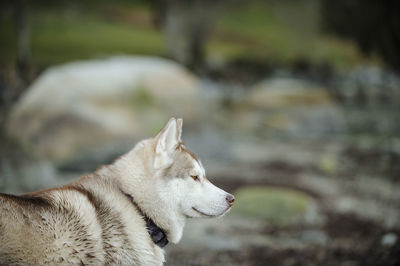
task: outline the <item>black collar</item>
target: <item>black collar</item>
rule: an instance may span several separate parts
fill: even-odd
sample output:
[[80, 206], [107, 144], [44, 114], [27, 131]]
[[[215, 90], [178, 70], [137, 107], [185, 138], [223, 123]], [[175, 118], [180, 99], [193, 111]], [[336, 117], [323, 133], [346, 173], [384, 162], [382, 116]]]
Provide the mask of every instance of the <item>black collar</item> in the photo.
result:
[[153, 241], [156, 245], [162, 248], [166, 246], [169, 242], [165, 233], [164, 230], [157, 226], [152, 219], [145, 215], [144, 213], [138, 205], [134, 200], [132, 196], [124, 192], [119, 188], [120, 191], [128, 198], [129, 198], [138, 211], [143, 217], [146, 223], [146, 226], [147, 230]]

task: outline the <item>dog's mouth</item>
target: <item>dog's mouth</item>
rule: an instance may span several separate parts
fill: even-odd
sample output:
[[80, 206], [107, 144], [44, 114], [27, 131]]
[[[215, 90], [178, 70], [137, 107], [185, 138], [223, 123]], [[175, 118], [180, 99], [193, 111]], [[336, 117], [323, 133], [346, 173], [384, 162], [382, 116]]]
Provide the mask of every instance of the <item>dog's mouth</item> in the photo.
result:
[[192, 207], [192, 209], [203, 216], [213, 218], [213, 217], [217, 217], [221, 216], [227, 212], [231, 207], [232, 206], [228, 206], [227, 208], [223, 210], [220, 214], [210, 214], [203, 212], [199, 210], [195, 207]]

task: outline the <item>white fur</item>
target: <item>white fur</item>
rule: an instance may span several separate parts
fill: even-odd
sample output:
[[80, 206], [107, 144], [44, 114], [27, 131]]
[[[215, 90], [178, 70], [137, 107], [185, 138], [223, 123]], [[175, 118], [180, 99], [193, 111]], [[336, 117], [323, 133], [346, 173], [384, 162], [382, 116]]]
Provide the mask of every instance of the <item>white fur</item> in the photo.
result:
[[[182, 127], [182, 119], [171, 118], [167, 124], [155, 138], [142, 141], [128, 154], [115, 163], [115, 167], [121, 171], [119, 182], [126, 193], [130, 194], [145, 211], [147, 215], [155, 221], [159, 226], [167, 231], [168, 239], [175, 244], [181, 239], [186, 218], [205, 217], [215, 217], [224, 215], [230, 208], [226, 198], [229, 194], [215, 186], [206, 179], [205, 171], [200, 161], [195, 159], [187, 153], [176, 148], [181, 141]], [[198, 176], [200, 181], [193, 180], [190, 176]]]
[[0, 265], [53, 265], [60, 264], [71, 265], [82, 264], [101, 265], [107, 263], [130, 265], [162, 265], [164, 261], [164, 250], [155, 245], [147, 231], [144, 219], [126, 194], [130, 195], [141, 211], [165, 231], [170, 242], [177, 243], [181, 238], [186, 218], [221, 216], [228, 212], [232, 203], [227, 201], [227, 197], [233, 196], [211, 184], [206, 178], [206, 173], [199, 159], [181, 143], [182, 120], [172, 118], [156, 137], [139, 142], [131, 151], [114, 162], [64, 187], [31, 193], [20, 197], [0, 194]]

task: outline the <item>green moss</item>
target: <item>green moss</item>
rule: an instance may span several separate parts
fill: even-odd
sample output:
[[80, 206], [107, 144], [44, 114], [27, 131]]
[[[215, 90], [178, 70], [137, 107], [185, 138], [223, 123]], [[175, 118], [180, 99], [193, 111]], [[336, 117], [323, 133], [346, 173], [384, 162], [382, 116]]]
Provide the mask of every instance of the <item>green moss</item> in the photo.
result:
[[132, 98], [132, 102], [133, 108], [137, 110], [142, 110], [151, 107], [155, 107], [156, 105], [155, 99], [154, 98], [148, 90], [144, 87], [138, 87], [133, 94]]
[[318, 164], [319, 169], [323, 171], [324, 173], [329, 174], [335, 174], [337, 171], [339, 167], [338, 166], [338, 160], [335, 156], [327, 154], [321, 156], [319, 161]]
[[278, 225], [288, 225], [293, 223], [304, 217], [309, 205], [312, 203], [312, 199], [302, 192], [284, 188], [258, 187], [247, 187], [239, 190], [235, 195], [236, 199], [234, 207], [232, 209], [232, 214], [252, 218], [262, 219], [271, 224]]

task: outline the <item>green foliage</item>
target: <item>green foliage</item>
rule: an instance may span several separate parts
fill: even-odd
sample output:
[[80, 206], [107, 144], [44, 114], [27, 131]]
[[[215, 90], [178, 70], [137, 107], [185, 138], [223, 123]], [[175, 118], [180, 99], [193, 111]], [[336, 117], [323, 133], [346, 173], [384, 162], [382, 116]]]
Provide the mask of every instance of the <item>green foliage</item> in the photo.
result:
[[37, 27], [33, 33], [33, 40], [34, 60], [40, 63], [51, 62], [61, 62], [73, 59], [101, 56], [112, 54], [162, 54], [162, 41], [160, 36], [154, 31], [133, 26], [126, 25], [119, 23], [107, 23], [95, 17], [88, 17], [70, 18], [66, 17], [59, 19], [54, 15], [47, 15], [36, 19], [35, 24]]
[[[212, 54], [230, 58], [263, 59], [284, 64], [289, 63], [298, 58], [305, 58], [315, 63], [329, 62], [338, 67], [346, 67], [354, 65], [358, 63], [363, 59], [356, 47], [354, 43], [323, 35], [316, 29], [307, 29], [307, 25], [302, 25], [302, 21], [293, 21], [290, 23], [277, 16], [268, 3], [260, 1], [254, 1], [249, 4], [236, 9], [233, 9], [223, 14], [217, 26], [217, 30], [209, 44], [208, 50]], [[305, 32], [303, 37], [301, 32]]]
[[[61, 63], [73, 60], [100, 57], [115, 54], [142, 54], [163, 55], [163, 42], [161, 34], [154, 29], [142, 25], [130, 24], [124, 23], [120, 21], [108, 21], [101, 18], [98, 14], [78, 12], [71, 14], [65, 13], [55, 10], [47, 11], [39, 10], [34, 12], [31, 18], [32, 43], [33, 59], [33, 64], [45, 65]], [[16, 55], [15, 34], [12, 26], [11, 19], [4, 19], [5, 25], [0, 26], [0, 35], [5, 41], [0, 57], [4, 61], [9, 61], [15, 58], [9, 55]]]
[[[151, 8], [142, 1], [120, 1], [116, 6], [108, 5], [104, 2], [100, 5], [81, 4], [76, 6], [70, 5], [51, 6], [46, 8], [40, 6], [31, 11], [30, 17], [32, 37], [33, 64], [44, 66], [75, 60], [107, 56], [114, 54], [137, 54], [165, 56], [163, 34], [151, 25]], [[221, 57], [227, 60], [240, 58], [248, 60], [266, 60], [285, 64], [290, 63], [297, 58], [306, 58], [314, 62], [330, 62], [339, 67], [344, 67], [358, 63], [362, 58], [353, 43], [340, 41], [331, 37], [323, 36], [314, 30], [302, 38], [298, 32], [274, 13], [270, 5], [261, 1], [255, 1], [240, 7], [222, 10], [222, 15], [217, 25], [215, 32], [207, 46], [208, 55]], [[0, 19], [0, 40], [2, 47], [0, 54], [0, 62], [14, 62], [16, 53], [16, 36], [11, 12], [5, 12]]]

